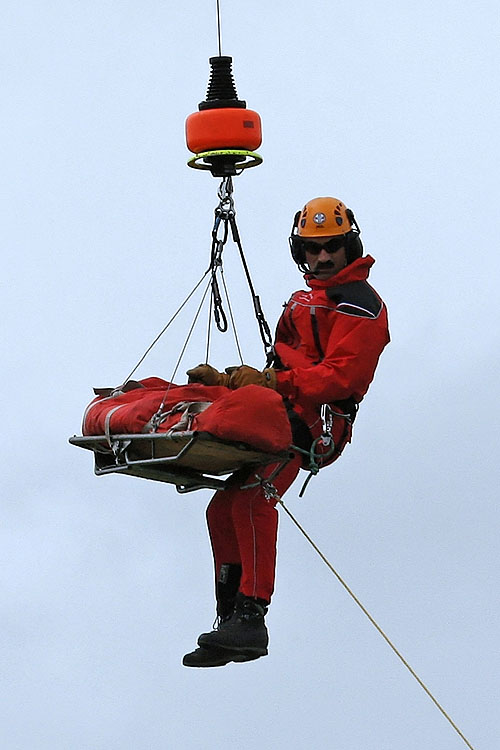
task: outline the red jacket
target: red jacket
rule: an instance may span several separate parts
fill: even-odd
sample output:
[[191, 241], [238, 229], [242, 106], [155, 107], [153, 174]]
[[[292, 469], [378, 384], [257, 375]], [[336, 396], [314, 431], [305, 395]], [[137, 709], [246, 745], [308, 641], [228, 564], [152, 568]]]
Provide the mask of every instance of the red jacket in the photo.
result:
[[278, 323], [274, 347], [277, 358], [277, 390], [284, 397], [288, 398], [295, 410], [310, 427], [317, 423], [321, 404], [338, 402], [350, 398], [359, 404], [373, 379], [380, 354], [390, 339], [386, 307], [382, 300], [366, 280], [374, 260], [370, 255], [356, 260], [328, 280], [318, 280], [307, 273], [305, 278], [311, 291], [297, 291], [290, 298]]

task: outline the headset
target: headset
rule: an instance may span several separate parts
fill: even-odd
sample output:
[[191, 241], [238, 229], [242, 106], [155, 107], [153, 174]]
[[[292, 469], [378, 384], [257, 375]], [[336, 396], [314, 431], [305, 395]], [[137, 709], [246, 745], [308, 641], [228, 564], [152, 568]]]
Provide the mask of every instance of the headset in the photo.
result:
[[[351, 209], [346, 208], [346, 213], [352, 229], [343, 235], [338, 235], [339, 237], [343, 236], [345, 238], [346, 258], [348, 264], [363, 256], [363, 245], [360, 237], [361, 231], [353, 213]], [[303, 273], [307, 273], [309, 270], [306, 264], [306, 260], [303, 239], [298, 232], [299, 220], [303, 210], [299, 210], [295, 215], [289, 240], [290, 251], [293, 259]]]

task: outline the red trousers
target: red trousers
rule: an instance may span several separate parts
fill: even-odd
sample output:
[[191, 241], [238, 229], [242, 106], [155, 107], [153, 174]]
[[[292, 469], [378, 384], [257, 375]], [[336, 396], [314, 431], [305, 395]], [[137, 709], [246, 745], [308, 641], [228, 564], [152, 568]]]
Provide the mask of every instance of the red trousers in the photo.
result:
[[[207, 521], [214, 558], [215, 572], [215, 580], [218, 580], [221, 565], [228, 564], [241, 565], [242, 571], [239, 590], [244, 595], [263, 599], [269, 602], [274, 590], [278, 520], [278, 513], [275, 507], [277, 499], [266, 499], [262, 486], [245, 489], [237, 486], [216, 492], [207, 508]], [[301, 457], [296, 454], [272, 481], [281, 497], [290, 486], [300, 471]], [[256, 470], [257, 474], [265, 479], [276, 467], [276, 463]], [[256, 480], [253, 473], [242, 484], [249, 484]]]

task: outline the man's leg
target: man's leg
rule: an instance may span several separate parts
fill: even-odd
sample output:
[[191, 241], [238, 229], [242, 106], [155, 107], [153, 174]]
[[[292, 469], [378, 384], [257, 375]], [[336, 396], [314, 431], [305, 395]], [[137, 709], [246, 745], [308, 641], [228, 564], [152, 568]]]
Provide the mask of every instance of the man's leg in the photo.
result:
[[219, 618], [224, 619], [232, 614], [234, 607], [234, 599], [239, 587], [241, 575], [241, 562], [239, 548], [232, 517], [232, 509], [233, 495], [229, 490], [219, 491], [214, 495], [207, 508], [207, 524], [214, 558], [215, 590], [217, 605], [217, 614]]
[[[239, 591], [249, 597], [261, 599], [269, 604], [274, 588], [276, 557], [276, 548], [278, 524], [278, 513], [275, 506], [277, 502], [276, 498], [266, 498], [265, 487], [259, 486], [244, 490], [236, 488], [231, 505], [233, 526], [237, 540], [242, 567], [242, 574]], [[300, 457], [296, 456], [285, 465], [271, 482], [281, 497], [295, 480], [300, 467]], [[256, 481], [256, 475], [265, 480], [277, 468], [275, 463], [257, 470], [245, 483], [250, 484]]]
[[[237, 540], [242, 569], [242, 576], [234, 612], [231, 618], [221, 622], [216, 630], [201, 635], [198, 640], [201, 649], [210, 650], [218, 659], [224, 658], [225, 651], [229, 661], [248, 661], [267, 654], [268, 636], [264, 619], [274, 588], [278, 516], [275, 506], [278, 498], [266, 497], [266, 488], [260, 485], [247, 489], [233, 487], [225, 491], [231, 499], [233, 527]], [[300, 468], [301, 458], [296, 455], [272, 481], [279, 495], [283, 494], [293, 482]], [[276, 467], [271, 464], [254, 473], [265, 480]], [[251, 484], [254, 478], [252, 474], [245, 483]]]
[[[228, 490], [222, 490], [215, 493], [208, 505], [206, 515], [208, 528], [214, 560], [216, 607], [217, 607], [217, 621], [219, 625], [230, 618], [233, 613], [241, 576], [241, 564], [238, 544], [232, 518], [232, 508], [233, 494]], [[232, 661], [232, 657], [225, 651], [217, 648], [207, 649], [200, 647], [184, 656], [183, 665], [193, 667], [208, 667], [223, 666]]]

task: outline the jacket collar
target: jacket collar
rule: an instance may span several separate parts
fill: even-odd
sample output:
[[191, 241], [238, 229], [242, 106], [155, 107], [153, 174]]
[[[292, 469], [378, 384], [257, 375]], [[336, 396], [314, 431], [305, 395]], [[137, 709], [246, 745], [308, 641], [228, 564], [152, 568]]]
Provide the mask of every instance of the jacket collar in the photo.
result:
[[317, 279], [311, 274], [308, 273], [303, 276], [308, 286], [313, 289], [325, 289], [347, 283], [366, 280], [369, 275], [370, 269], [375, 262], [375, 260], [371, 255], [367, 255], [361, 258], [358, 258], [336, 274], [326, 279], [321, 280]]

